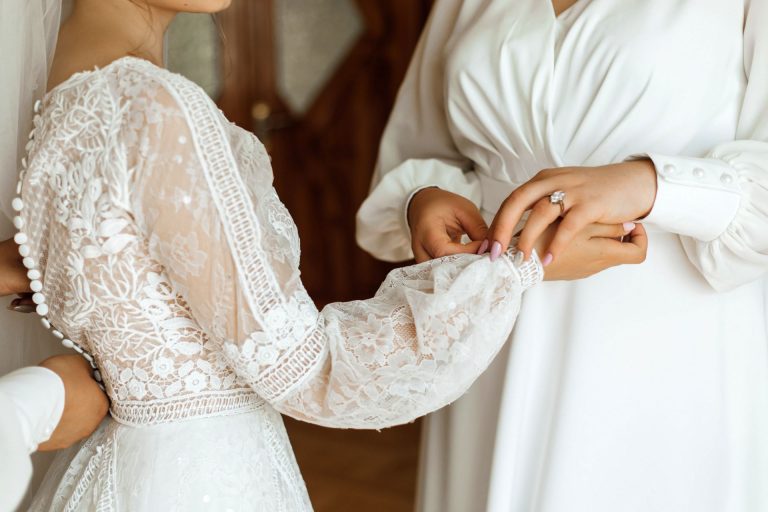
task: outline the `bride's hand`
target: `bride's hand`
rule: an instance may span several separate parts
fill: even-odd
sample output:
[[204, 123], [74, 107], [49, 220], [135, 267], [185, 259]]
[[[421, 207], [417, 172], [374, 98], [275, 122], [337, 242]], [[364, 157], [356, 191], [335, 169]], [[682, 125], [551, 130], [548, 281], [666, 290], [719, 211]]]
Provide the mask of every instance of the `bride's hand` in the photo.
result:
[[547, 228], [562, 215], [559, 205], [550, 203], [550, 194], [556, 191], [565, 191], [564, 214], [551, 243], [541, 254], [545, 265], [560, 257], [579, 232], [591, 223], [614, 224], [627, 223], [646, 216], [654, 204], [656, 192], [656, 175], [654, 165], [647, 159], [599, 167], [575, 167], [544, 170], [512, 193], [503, 204], [495, 217], [487, 237], [494, 255], [506, 250], [514, 229], [526, 210], [533, 209], [521, 234], [518, 247], [528, 256], [536, 241]]
[[[614, 266], [629, 264], [638, 264], [644, 262], [647, 251], [647, 236], [641, 224], [619, 225], [590, 224], [575, 235], [571, 242], [554, 262], [545, 269], [545, 280], [570, 280], [586, 278]], [[534, 246], [539, 253], [548, 247], [557, 230], [559, 222], [555, 222], [548, 227]], [[629, 236], [628, 240], [621, 242], [621, 236]]]
[[[487, 233], [487, 227], [477, 207], [469, 200], [459, 195], [436, 188], [428, 188], [419, 192], [412, 198], [408, 211], [408, 219], [411, 231], [413, 253], [418, 263], [432, 259], [460, 253], [476, 253]], [[461, 238], [465, 233], [474, 242], [462, 245]]]
[[18, 253], [18, 247], [12, 238], [11, 239], [0, 242], [0, 296], [6, 296], [25, 293], [29, 291], [29, 281], [27, 277], [27, 270], [22, 263], [22, 259]]

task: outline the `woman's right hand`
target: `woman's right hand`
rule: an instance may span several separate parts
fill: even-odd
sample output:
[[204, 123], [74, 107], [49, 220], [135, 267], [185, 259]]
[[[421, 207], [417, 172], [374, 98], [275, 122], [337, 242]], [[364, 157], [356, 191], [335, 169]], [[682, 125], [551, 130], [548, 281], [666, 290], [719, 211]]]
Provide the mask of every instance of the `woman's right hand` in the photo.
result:
[[[590, 224], [576, 235], [574, 239], [552, 263], [546, 267], [544, 279], [548, 281], [561, 280], [574, 280], [588, 277], [612, 267], [627, 264], [639, 264], [645, 261], [648, 244], [646, 232], [641, 224], [635, 224], [629, 232], [621, 225]], [[535, 244], [536, 250], [540, 255], [547, 249], [558, 228], [559, 223], [555, 222], [549, 226]], [[621, 242], [621, 236], [629, 236], [628, 240]]]
[[7, 296], [17, 294], [21, 294], [29, 292], [29, 281], [27, 277], [27, 270], [22, 263], [22, 259], [19, 255], [17, 245], [13, 239], [8, 239], [0, 243], [0, 296]]
[[[428, 260], [461, 253], [476, 253], [486, 236], [488, 228], [477, 207], [469, 200], [459, 195], [436, 188], [425, 188], [414, 195], [408, 207], [408, 220], [411, 232], [412, 247], [415, 258], [418, 263]], [[465, 234], [471, 239], [472, 243], [464, 244], [460, 241]]]

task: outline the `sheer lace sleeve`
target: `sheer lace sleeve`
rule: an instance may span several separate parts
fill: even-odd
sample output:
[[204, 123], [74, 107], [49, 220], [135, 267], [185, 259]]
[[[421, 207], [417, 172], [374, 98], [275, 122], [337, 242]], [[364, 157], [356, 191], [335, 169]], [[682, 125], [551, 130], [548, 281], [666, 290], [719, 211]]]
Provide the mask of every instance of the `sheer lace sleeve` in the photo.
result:
[[292, 221], [273, 191], [268, 161], [258, 141], [228, 125], [202, 92], [185, 82], [174, 83], [169, 76], [169, 83], [138, 95], [126, 107], [130, 121], [125, 145], [136, 148], [130, 164], [135, 167], [134, 212], [152, 254], [163, 266], [174, 289], [190, 307], [194, 317], [241, 378], [281, 412], [305, 420], [336, 427], [379, 428], [409, 421], [456, 399], [488, 365], [509, 335], [516, 317], [524, 288], [542, 279], [540, 267], [535, 261], [516, 266], [509, 255], [493, 263], [486, 257], [466, 255], [393, 271], [372, 299], [329, 305], [319, 312], [303, 288], [298, 267], [298, 241]]

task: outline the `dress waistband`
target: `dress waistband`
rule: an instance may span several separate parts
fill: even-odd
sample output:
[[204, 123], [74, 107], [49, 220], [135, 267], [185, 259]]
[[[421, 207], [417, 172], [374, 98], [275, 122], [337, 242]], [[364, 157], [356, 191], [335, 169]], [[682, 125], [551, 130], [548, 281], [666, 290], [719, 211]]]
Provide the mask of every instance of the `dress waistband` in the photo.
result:
[[265, 401], [249, 389], [241, 389], [172, 398], [145, 402], [137, 401], [114, 401], [111, 406], [110, 411], [114, 420], [122, 424], [133, 426], [149, 426], [159, 424], [211, 417], [239, 414], [259, 409], [265, 405]]

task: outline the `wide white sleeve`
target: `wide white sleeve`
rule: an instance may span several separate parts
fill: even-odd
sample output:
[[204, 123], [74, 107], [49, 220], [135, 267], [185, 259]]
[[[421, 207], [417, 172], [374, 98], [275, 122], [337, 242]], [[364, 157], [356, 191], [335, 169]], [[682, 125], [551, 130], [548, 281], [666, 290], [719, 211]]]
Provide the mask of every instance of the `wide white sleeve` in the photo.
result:
[[[332, 304], [318, 311], [302, 285], [296, 256], [298, 244], [292, 222], [273, 190], [268, 162], [251, 162], [253, 168], [239, 169], [221, 123], [212, 110], [195, 112], [199, 98], [162, 108], [163, 115], [145, 132], [153, 135], [138, 145], [144, 152], [136, 163], [134, 210], [153, 257], [162, 265], [176, 291], [190, 307], [196, 321], [242, 380], [284, 414], [333, 427], [378, 428], [403, 423], [441, 407], [460, 396], [488, 365], [507, 339], [517, 316], [523, 290], [543, 278], [538, 261], [515, 264], [510, 254], [492, 263], [488, 257], [462, 255], [393, 271], [372, 299]], [[164, 101], [163, 94], [155, 94], [155, 101]]]
[[64, 386], [60, 378], [50, 370], [40, 367], [30, 367], [17, 370], [0, 378], [0, 510], [14, 510], [24, 495], [32, 473], [30, 454], [36, 450], [39, 444], [48, 440], [60, 421], [64, 406]]
[[715, 147], [704, 159], [656, 154], [648, 155], [657, 167], [658, 191], [653, 210], [643, 222], [680, 235], [688, 257], [716, 290], [727, 290], [759, 278], [768, 272], [768, 30], [768, 0], [753, 0], [747, 3], [744, 36], [744, 67], [748, 82], [735, 140]]
[[357, 213], [357, 242], [365, 250], [381, 260], [402, 261], [412, 258], [410, 232], [406, 218], [407, 203], [414, 192], [428, 186], [436, 186], [463, 196], [480, 206], [481, 190], [470, 161], [461, 155], [455, 145], [446, 120], [444, 88], [445, 45], [454, 33], [465, 0], [439, 0], [434, 7], [416, 49], [381, 141], [378, 161], [372, 181], [371, 193]]

